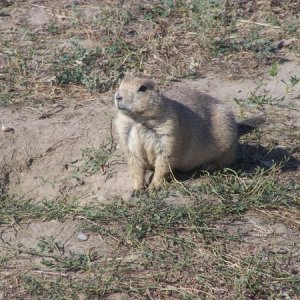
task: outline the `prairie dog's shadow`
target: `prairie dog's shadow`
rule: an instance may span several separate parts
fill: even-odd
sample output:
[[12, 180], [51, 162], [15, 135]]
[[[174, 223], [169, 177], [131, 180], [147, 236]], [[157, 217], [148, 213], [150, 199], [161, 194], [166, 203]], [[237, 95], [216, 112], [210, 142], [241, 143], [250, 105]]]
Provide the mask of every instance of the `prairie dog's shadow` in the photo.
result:
[[[230, 168], [234, 170], [238, 170], [248, 172], [254, 171], [258, 166], [265, 169], [269, 169], [275, 164], [281, 164], [281, 172], [287, 172], [294, 171], [298, 169], [300, 165], [300, 160], [293, 157], [294, 153], [300, 152], [300, 147], [296, 147], [293, 151], [289, 151], [282, 147], [277, 147], [269, 149], [260, 145], [255, 145], [244, 143], [245, 144], [239, 143], [238, 150], [237, 160]], [[203, 169], [200, 167], [190, 172], [186, 173], [176, 171], [174, 172], [175, 178], [180, 181], [184, 181], [188, 180], [192, 178], [196, 178], [200, 177], [203, 173]]]

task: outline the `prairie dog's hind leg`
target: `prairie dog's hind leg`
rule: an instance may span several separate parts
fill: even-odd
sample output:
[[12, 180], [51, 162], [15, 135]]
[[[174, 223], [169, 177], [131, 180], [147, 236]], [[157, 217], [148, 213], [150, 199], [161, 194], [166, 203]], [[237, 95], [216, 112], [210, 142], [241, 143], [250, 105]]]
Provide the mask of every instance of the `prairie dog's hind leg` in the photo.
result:
[[222, 154], [222, 155], [216, 162], [217, 167], [220, 168], [227, 167], [225, 166], [230, 166], [235, 161], [236, 157], [236, 147], [234, 146], [226, 152]]
[[231, 165], [235, 161], [236, 157], [236, 147], [234, 146], [225, 152], [221, 153], [221, 154], [218, 158], [213, 161], [206, 163], [205, 163], [201, 166], [203, 170], [210, 172], [215, 172], [213, 171], [219, 170], [223, 168]]

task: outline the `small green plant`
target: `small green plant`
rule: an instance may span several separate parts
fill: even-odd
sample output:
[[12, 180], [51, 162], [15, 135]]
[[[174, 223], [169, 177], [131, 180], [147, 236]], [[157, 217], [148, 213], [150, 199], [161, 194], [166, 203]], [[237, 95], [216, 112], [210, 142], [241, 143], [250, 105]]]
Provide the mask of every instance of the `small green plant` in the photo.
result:
[[85, 271], [89, 270], [91, 266], [90, 265], [91, 261], [97, 257], [93, 254], [88, 255], [75, 253], [70, 253], [70, 255], [68, 256], [59, 256], [55, 259], [42, 258], [41, 263], [50, 268], [55, 269], [61, 271], [70, 271], [74, 272], [81, 271]]
[[300, 77], [299, 79], [296, 75], [292, 75], [290, 78], [290, 82], [292, 87], [293, 87], [300, 82]]
[[173, 1], [162, 1], [162, 0], [155, 4], [140, 5], [139, 8], [140, 12], [143, 13], [144, 19], [149, 20], [154, 20], [159, 17], [167, 17], [170, 13], [173, 6]]
[[52, 35], [56, 35], [60, 33], [60, 27], [55, 24], [56, 23], [51, 22], [47, 24], [46, 30]]
[[4, 256], [0, 255], [0, 267], [2, 267], [6, 266], [8, 262], [10, 259], [8, 256]]
[[[58, 59], [54, 64], [54, 69], [56, 74], [57, 82], [60, 84], [79, 83], [88, 85], [91, 79], [90, 74], [93, 68], [97, 58], [98, 49], [94, 50], [88, 50], [79, 45], [80, 44], [73, 43], [70, 51], [61, 53], [57, 55]], [[89, 88], [93, 88], [92, 86]]]
[[246, 105], [250, 105], [262, 107], [265, 105], [277, 105], [281, 103], [285, 99], [284, 95], [283, 97], [274, 97], [270, 95], [270, 90], [261, 89], [264, 84], [260, 84], [262, 85], [257, 86], [254, 90], [250, 92], [249, 96], [245, 99], [242, 100], [237, 98], [234, 98], [234, 100], [238, 105], [242, 106]]
[[41, 252], [52, 253], [64, 253], [64, 247], [62, 243], [57, 242], [53, 236], [50, 236], [50, 238], [41, 237], [37, 245], [37, 249]]
[[107, 165], [108, 161], [111, 156], [111, 150], [106, 147], [103, 146], [98, 149], [91, 148], [87, 148], [82, 150], [82, 158], [84, 162], [84, 164], [82, 168], [82, 172], [87, 172], [91, 174], [94, 174], [101, 170], [103, 171], [101, 172], [105, 172], [104, 168], [108, 166]]
[[296, 85], [300, 82], [300, 78], [297, 77], [297, 75], [293, 75], [289, 78], [289, 82], [285, 82], [284, 80], [281, 81], [285, 84], [286, 88], [286, 93], [290, 93], [293, 89], [295, 86]]
[[270, 76], [275, 77], [278, 75], [278, 67], [277, 63], [273, 63], [269, 71]]
[[11, 93], [10, 93], [3, 91], [4, 92], [0, 92], [0, 107], [5, 107], [12, 103], [12, 97]]

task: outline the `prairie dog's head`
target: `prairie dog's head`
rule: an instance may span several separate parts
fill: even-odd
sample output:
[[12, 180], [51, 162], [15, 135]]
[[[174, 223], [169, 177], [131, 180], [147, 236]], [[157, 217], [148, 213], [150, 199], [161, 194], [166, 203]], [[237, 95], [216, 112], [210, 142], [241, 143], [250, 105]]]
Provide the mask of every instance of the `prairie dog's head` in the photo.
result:
[[154, 118], [158, 115], [161, 110], [161, 98], [158, 90], [156, 87], [154, 82], [148, 79], [132, 77], [124, 79], [121, 83], [119, 88], [115, 95], [115, 105], [119, 111], [135, 119], [143, 119]]

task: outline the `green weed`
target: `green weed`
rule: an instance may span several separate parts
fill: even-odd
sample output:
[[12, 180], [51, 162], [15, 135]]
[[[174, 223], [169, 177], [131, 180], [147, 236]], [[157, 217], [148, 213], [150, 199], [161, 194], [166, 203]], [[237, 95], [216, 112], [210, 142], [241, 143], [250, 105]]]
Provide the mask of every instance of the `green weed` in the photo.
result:
[[59, 84], [79, 83], [87, 85], [88, 88], [93, 89], [96, 87], [98, 81], [96, 77], [91, 76], [90, 74], [96, 62], [97, 57], [98, 49], [94, 50], [88, 50], [79, 45], [80, 44], [73, 43], [71, 48], [69, 52], [61, 52], [57, 54], [57, 60], [54, 65], [54, 68], [56, 75], [57, 80]]
[[87, 172], [91, 174], [94, 174], [101, 170], [104, 171], [104, 168], [108, 166], [108, 162], [112, 154], [112, 150], [107, 148], [103, 146], [98, 149], [91, 148], [87, 148], [82, 150], [82, 154], [83, 164], [81, 172], [85, 173]]
[[253, 91], [250, 91], [249, 96], [245, 99], [242, 100], [237, 98], [234, 98], [234, 100], [238, 105], [242, 106], [246, 106], [248, 105], [253, 106], [262, 107], [266, 105], [272, 105], [270, 106], [278, 105], [284, 101], [285, 97], [274, 97], [270, 94], [270, 90], [262, 89], [262, 88], [264, 84], [261, 84], [256, 87]]
[[278, 67], [277, 63], [276, 63], [272, 64], [272, 65], [269, 71], [270, 76], [275, 77], [278, 75]]
[[0, 94], [0, 107], [5, 107], [12, 103], [12, 97], [11, 93], [3, 91]]
[[52, 23], [47, 24], [46, 30], [52, 35], [55, 35], [59, 34], [61, 30], [60, 27], [55, 24], [56, 23], [50, 22]]
[[297, 75], [292, 75], [289, 79], [289, 80], [290, 81], [286, 82], [282, 80], [282, 82], [285, 84], [286, 88], [286, 93], [288, 93], [292, 92], [294, 87], [300, 82], [300, 78], [297, 77]]

